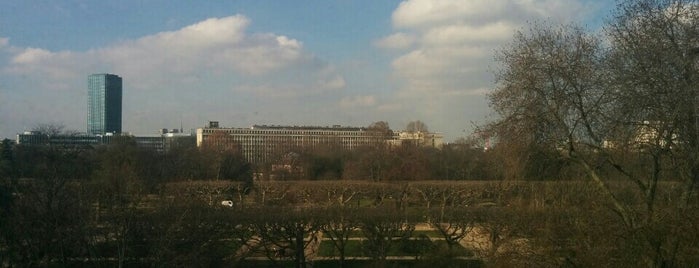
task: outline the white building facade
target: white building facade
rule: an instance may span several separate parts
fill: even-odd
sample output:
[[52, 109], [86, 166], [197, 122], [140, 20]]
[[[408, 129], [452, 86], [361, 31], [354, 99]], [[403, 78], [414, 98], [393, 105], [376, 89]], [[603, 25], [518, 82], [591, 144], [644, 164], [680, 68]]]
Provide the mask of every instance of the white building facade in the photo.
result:
[[422, 146], [441, 148], [443, 143], [441, 134], [423, 132], [411, 134], [404, 132], [391, 135], [387, 135], [366, 128], [335, 126], [330, 127], [284, 126], [255, 126], [248, 128], [218, 128], [218, 122], [209, 122], [209, 127], [200, 128], [196, 129], [196, 138], [197, 146], [201, 147], [205, 142], [218, 142], [208, 139], [217, 133], [225, 134], [226, 142], [234, 142], [241, 151], [243, 156], [252, 163], [264, 163], [270, 161], [272, 157], [286, 153], [296, 148], [314, 148], [318, 146], [335, 146], [347, 150], [354, 150], [361, 147], [383, 144], [398, 145], [409, 142]]

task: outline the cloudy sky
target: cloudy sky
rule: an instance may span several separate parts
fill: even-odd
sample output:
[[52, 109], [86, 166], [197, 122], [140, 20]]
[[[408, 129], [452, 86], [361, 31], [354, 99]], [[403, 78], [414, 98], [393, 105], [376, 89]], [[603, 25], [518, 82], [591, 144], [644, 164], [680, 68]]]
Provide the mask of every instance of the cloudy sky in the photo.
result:
[[14, 138], [15, 134], [44, 123], [63, 124], [67, 129], [86, 131], [87, 76], [92, 73], [115, 73], [124, 79], [123, 130], [138, 135], [153, 134], [160, 128], [198, 128], [212, 119], [227, 127], [248, 127], [254, 124], [366, 126], [375, 121], [387, 121], [393, 130], [401, 130], [412, 120], [422, 120], [430, 130], [443, 133], [448, 141], [470, 134], [474, 125], [492, 118], [485, 95], [493, 86], [493, 52], [510, 40], [515, 30], [522, 29], [531, 21], [577, 22], [596, 30], [613, 5], [609, 0], [584, 1], [566, 0], [436, 0], [220, 1], [131, 0], [109, 1], [63, 0], [59, 1], [24, 0], [0, 2], [0, 138]]

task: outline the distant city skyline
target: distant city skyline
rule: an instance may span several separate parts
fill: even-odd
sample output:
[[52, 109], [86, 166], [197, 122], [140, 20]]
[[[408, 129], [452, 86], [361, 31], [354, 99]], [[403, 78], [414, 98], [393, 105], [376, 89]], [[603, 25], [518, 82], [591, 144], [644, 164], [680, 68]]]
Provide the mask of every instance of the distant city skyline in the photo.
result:
[[114, 73], [124, 78], [122, 131], [138, 134], [156, 133], [161, 128], [183, 127], [190, 130], [204, 125], [210, 120], [218, 120], [224, 126], [241, 127], [255, 125], [337, 125], [366, 126], [377, 121], [387, 121], [392, 129], [399, 130], [415, 119], [425, 122], [430, 130], [443, 133], [446, 142], [469, 135], [474, 124], [485, 123], [491, 115], [486, 96], [493, 84], [494, 52], [508, 43], [516, 30], [523, 29], [532, 21], [577, 22], [596, 31], [614, 5], [613, 1], [599, 0], [589, 1], [513, 0], [491, 1], [478, 0], [334, 1], [249, 1], [195, 2], [176, 0], [83, 2], [26, 0], [0, 2], [0, 138], [10, 138], [39, 124], [63, 124], [66, 129], [84, 131], [88, 96], [84, 76], [95, 73]]

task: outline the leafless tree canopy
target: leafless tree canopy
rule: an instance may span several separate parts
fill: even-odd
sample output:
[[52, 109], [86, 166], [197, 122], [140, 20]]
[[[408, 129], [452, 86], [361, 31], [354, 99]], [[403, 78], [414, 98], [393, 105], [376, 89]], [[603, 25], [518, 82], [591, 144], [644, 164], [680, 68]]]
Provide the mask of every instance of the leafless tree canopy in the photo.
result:
[[40, 124], [37, 124], [32, 130], [33, 132], [37, 132], [46, 135], [51, 136], [55, 136], [63, 133], [65, 126], [60, 124], [51, 124], [44, 123]]
[[423, 122], [419, 120], [415, 120], [417, 121], [412, 121], [408, 123], [406, 127], [406, 131], [411, 132], [427, 132], [429, 131], [427, 125]]
[[[533, 24], [528, 31], [518, 32], [510, 45], [500, 51], [496, 58], [502, 67], [496, 74], [497, 79], [496, 88], [490, 95], [491, 105], [500, 116], [499, 120], [490, 125], [490, 130], [497, 133], [502, 142], [524, 159], [532, 158], [535, 152], [547, 152], [575, 166], [604, 193], [614, 212], [627, 228], [634, 229], [657, 225], [662, 213], [657, 211], [658, 189], [661, 181], [680, 181], [684, 185], [683, 202], [675, 204], [674, 209], [682, 210], [694, 200], [699, 176], [699, 112], [698, 85], [699, 9], [698, 1], [680, 0], [639, 0], [620, 2], [614, 16], [605, 29], [604, 36], [598, 36], [576, 25], [551, 25], [544, 23]], [[639, 239], [651, 245], [651, 252], [645, 258], [646, 262], [661, 266], [671, 264], [680, 239], [676, 237], [653, 238], [657, 233], [639, 235]], [[609, 185], [609, 179], [622, 178], [631, 182], [643, 198], [644, 206], [634, 207]]]

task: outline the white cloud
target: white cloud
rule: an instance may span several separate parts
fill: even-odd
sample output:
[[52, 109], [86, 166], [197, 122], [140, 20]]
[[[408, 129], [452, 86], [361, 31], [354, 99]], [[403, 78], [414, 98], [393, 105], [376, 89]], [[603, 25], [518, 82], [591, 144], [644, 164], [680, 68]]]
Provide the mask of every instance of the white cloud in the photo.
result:
[[8, 68], [17, 73], [37, 71], [37, 65], [46, 65], [41, 70], [51, 72], [50, 68], [66, 69], [65, 61], [78, 60], [85, 66], [107, 68], [131, 78], [146, 77], [156, 73], [167, 74], [182, 74], [210, 68], [232, 71], [249, 75], [260, 75], [291, 64], [302, 57], [302, 44], [296, 40], [271, 34], [260, 34], [246, 35], [245, 30], [250, 21], [242, 15], [223, 18], [211, 18], [175, 31], [163, 32], [133, 40], [128, 40], [112, 46], [83, 52], [51, 52], [43, 49], [27, 48], [13, 58], [13, 65]]
[[395, 27], [399, 28], [416, 29], [429, 28], [439, 25], [458, 23], [463, 24], [479, 25], [504, 20], [523, 22], [529, 19], [551, 19], [559, 21], [575, 20], [582, 17], [593, 10], [599, 4], [592, 2], [582, 3], [576, 0], [470, 0], [466, 1], [460, 0], [442, 0], [438, 1], [428, 0], [408, 0], [401, 3], [393, 13], [392, 20]]
[[[17, 48], [8, 45], [9, 49], [12, 54], [10, 64], [1, 70], [3, 71], [18, 75], [39, 75], [53, 79], [64, 79], [74, 77], [73, 73], [80, 65], [85, 63], [85, 58], [80, 55], [68, 51], [54, 52], [38, 48]], [[50, 84], [55, 84], [56, 81], [52, 81]]]
[[[224, 118], [232, 111], [255, 108], [255, 101], [263, 102], [274, 107], [283, 107], [285, 102], [296, 101], [302, 97], [325, 95], [346, 88], [346, 80], [331, 65], [318, 59], [304, 49], [303, 42], [287, 36], [268, 33], [254, 33], [246, 32], [251, 20], [241, 15], [220, 18], [211, 18], [173, 31], [161, 32], [135, 39], [121, 41], [108, 46], [84, 51], [52, 51], [40, 48], [13, 47], [7, 38], [0, 38], [0, 46], [9, 58], [0, 67], [0, 73], [5, 81], [13, 80], [12, 88], [23, 89], [12, 93], [15, 99], [32, 103], [51, 113], [58, 114], [57, 107], [45, 102], [45, 98], [32, 98], [32, 96], [71, 96], [71, 99], [55, 100], [61, 103], [74, 103], [59, 112], [71, 120], [66, 123], [69, 128], [82, 129], [84, 124], [85, 82], [88, 74], [106, 72], [118, 74], [124, 78], [124, 129], [138, 133], [150, 133], [147, 129], [164, 127], [161, 121], [151, 121], [174, 116], [160, 107], [176, 107], [182, 110], [177, 112], [209, 115], [218, 114]], [[16, 119], [0, 117], [0, 121], [5, 121], [18, 131], [21, 122], [9, 122]], [[30, 111], [12, 111], [12, 113], [26, 113], [39, 122], [44, 121]], [[11, 112], [0, 106], [0, 113], [7, 114]], [[200, 118], [190, 114], [189, 118]]]
[[583, 4], [573, 0], [564, 1], [552, 0], [443, 0], [439, 1], [425, 0], [405, 0], [393, 11], [392, 20], [397, 32], [377, 42], [389, 48], [399, 48], [400, 40], [405, 36], [413, 37], [413, 45], [412, 49], [396, 57], [391, 64], [395, 75], [402, 83], [399, 94], [404, 95], [425, 94], [473, 95], [468, 92], [478, 91], [492, 82], [492, 75], [488, 74], [488, 66], [492, 64], [493, 53], [499, 47], [505, 44], [513, 35], [516, 29], [524, 26], [529, 21], [555, 19], [573, 19]]
[[415, 38], [413, 35], [400, 32], [386, 37], [379, 40], [375, 42], [375, 45], [382, 48], [395, 49], [407, 48], [411, 46], [415, 42]]
[[325, 79], [319, 80], [317, 84], [321, 88], [330, 89], [328, 90], [340, 89], [345, 88], [346, 84], [346, 83], [343, 77], [339, 75], [336, 75], [336, 76]]
[[[392, 62], [393, 77], [398, 84], [395, 93], [396, 99], [388, 103], [383, 103], [377, 108], [381, 111], [400, 111], [420, 117], [425, 116], [426, 121], [436, 121], [443, 120], [444, 124], [435, 126], [434, 129], [455, 133], [454, 128], [463, 128], [471, 122], [458, 122], [465, 111], [458, 103], [469, 103], [470, 106], [482, 108], [487, 106], [485, 95], [492, 86], [493, 77], [490, 71], [494, 64], [493, 60], [494, 52], [509, 41], [517, 29], [526, 27], [526, 23], [534, 21], [568, 22], [577, 20], [596, 10], [600, 3], [575, 0], [404, 0], [393, 12], [392, 21], [395, 31], [374, 43], [379, 47], [391, 49], [402, 49]], [[474, 109], [470, 118], [484, 118], [489, 113], [486, 109], [475, 113]]]
[[353, 108], [370, 107], [376, 105], [377, 101], [376, 102], [376, 97], [372, 95], [368, 95], [364, 96], [360, 96], [346, 97], [342, 99], [341, 100], [339, 104], [341, 108]]
[[[162, 32], [132, 40], [127, 40], [107, 47], [81, 52], [66, 51], [54, 52], [38, 48], [15, 48], [16, 52], [10, 64], [2, 70], [18, 75], [47, 75], [56, 79], [77, 79], [89, 73], [100, 72], [113, 72], [125, 77], [136, 87], [141, 89], [156, 88], [165, 82], [174, 83], [178, 80], [192, 81], [192, 77], [207, 76], [263, 76], [289, 68], [299, 68], [307, 72], [322, 73], [324, 64], [318, 64], [313, 56], [303, 51], [303, 46], [300, 41], [281, 35], [262, 33], [246, 34], [246, 29], [250, 23], [249, 19], [241, 15], [222, 18], [211, 18], [175, 31]], [[344, 88], [344, 80], [335, 73], [328, 73], [327, 77], [307, 76], [316, 79], [304, 83], [315, 83], [321, 79], [326, 87], [335, 88]]]
[[49, 51], [43, 49], [31, 48], [27, 48], [21, 53], [15, 56], [12, 60], [13, 63], [18, 64], [29, 64], [34, 63], [38, 61], [43, 60], [50, 58], [54, 54]]
[[159, 73], [176, 74], [188, 73], [203, 69], [219, 69], [219, 71], [233, 71], [245, 74], [259, 75], [282, 67], [293, 62], [300, 57], [302, 48], [300, 42], [283, 36], [278, 36], [271, 34], [256, 34], [248, 37], [244, 31], [249, 24], [249, 20], [243, 16], [239, 15], [230, 17], [209, 19], [176, 31], [160, 33], [99, 50], [97, 54], [107, 62], [113, 64], [115, 69], [131, 77], [155, 72]]
[[244, 79], [243, 83], [231, 88], [234, 93], [252, 94], [257, 97], [264, 98], [304, 98], [316, 95], [322, 95], [344, 89], [347, 86], [344, 77], [338, 74], [334, 67], [318, 61], [295, 66], [284, 71], [275, 72], [272, 78], [265, 76], [259, 77], [259, 79]]
[[338, 76], [318, 80], [314, 82], [292, 83], [283, 80], [277, 81], [272, 81], [252, 82], [231, 88], [234, 93], [240, 93], [251, 94], [260, 98], [294, 98], [307, 97], [311, 95], [317, 95], [342, 89], [345, 87], [345, 82], [342, 76], [336, 75]]
[[393, 23], [396, 27], [401, 28], [415, 29], [457, 21], [463, 22], [467, 21], [471, 22], [490, 19], [503, 11], [507, 6], [506, 1], [492, 0], [471, 0], [467, 1], [459, 0], [444, 0], [440, 1], [422, 0], [411, 0], [402, 2], [394, 12], [392, 17]]
[[6, 38], [0, 37], [0, 48], [1, 48], [5, 47], [9, 45], [9, 38]]
[[464, 62], [464, 60], [473, 60], [483, 58], [490, 58], [492, 51], [479, 47], [458, 46], [460, 47], [443, 47], [414, 50], [395, 59], [391, 66], [402, 75], [406, 77], [421, 76], [428, 76], [437, 75], [444, 72], [449, 72], [461, 70], [472, 67], [472, 69], [482, 69], [483, 66], [476, 66], [470, 65], [477, 62]]
[[483, 25], [473, 25], [455, 24], [433, 27], [426, 31], [423, 36], [423, 43], [426, 45], [448, 45], [452, 44], [479, 43], [485, 43], [496, 42], [501, 43], [512, 37], [514, 32], [517, 27], [509, 22], [502, 21], [492, 23]]
[[385, 103], [378, 106], [377, 109], [378, 111], [383, 112], [387, 112], [385, 113], [392, 112], [398, 112], [406, 108], [403, 104], [395, 102], [388, 102], [390, 103]]

